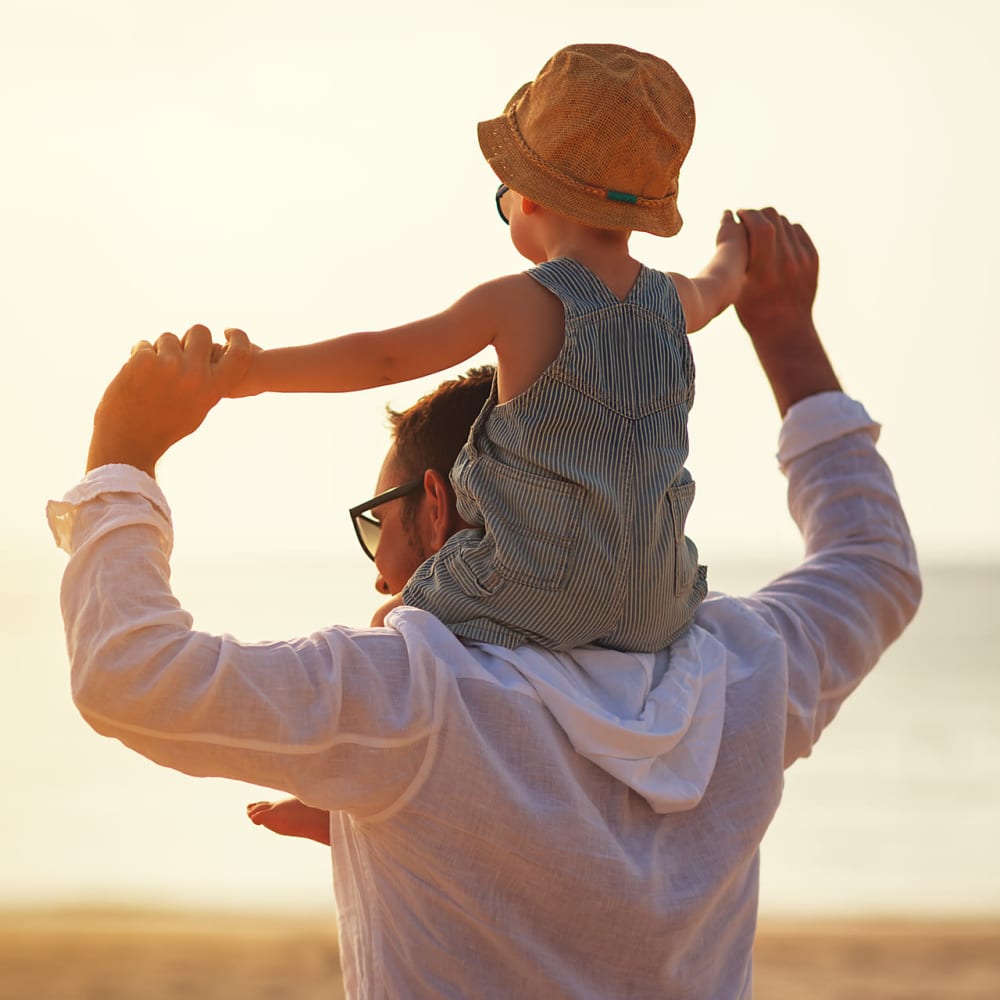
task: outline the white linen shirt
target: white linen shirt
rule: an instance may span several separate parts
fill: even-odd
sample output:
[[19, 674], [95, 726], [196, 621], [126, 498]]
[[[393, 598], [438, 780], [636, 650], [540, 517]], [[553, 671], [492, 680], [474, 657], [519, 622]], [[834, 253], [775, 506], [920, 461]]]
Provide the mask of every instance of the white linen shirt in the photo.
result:
[[567, 653], [463, 643], [429, 614], [409, 607], [394, 611], [383, 630], [331, 627], [291, 641], [252, 644], [196, 631], [168, 587], [172, 530], [168, 504], [154, 481], [130, 466], [102, 466], [48, 509], [54, 534], [71, 556], [61, 590], [75, 702], [89, 725], [158, 763], [190, 774], [227, 777], [285, 791], [330, 812], [333, 869], [346, 995], [367, 998], [749, 998], [758, 891], [758, 847], [781, 797], [783, 769], [810, 749], [841, 704], [913, 615], [921, 596], [915, 551], [889, 472], [876, 450], [877, 429], [861, 406], [839, 393], [823, 393], [793, 406], [782, 427], [778, 458], [789, 479], [789, 504], [806, 544], [805, 562], [746, 599], [710, 595], [687, 635], [660, 654], [625, 654], [592, 647]]

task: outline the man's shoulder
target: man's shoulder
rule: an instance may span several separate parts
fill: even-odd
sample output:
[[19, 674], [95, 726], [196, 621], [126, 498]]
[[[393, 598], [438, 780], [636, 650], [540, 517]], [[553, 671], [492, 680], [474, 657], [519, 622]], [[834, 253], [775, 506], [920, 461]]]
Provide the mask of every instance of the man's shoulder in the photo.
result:
[[693, 629], [700, 629], [712, 636], [727, 652], [727, 684], [743, 680], [761, 669], [770, 669], [776, 665], [785, 670], [784, 641], [779, 633], [754, 606], [755, 596], [739, 597], [712, 591], [695, 612]]

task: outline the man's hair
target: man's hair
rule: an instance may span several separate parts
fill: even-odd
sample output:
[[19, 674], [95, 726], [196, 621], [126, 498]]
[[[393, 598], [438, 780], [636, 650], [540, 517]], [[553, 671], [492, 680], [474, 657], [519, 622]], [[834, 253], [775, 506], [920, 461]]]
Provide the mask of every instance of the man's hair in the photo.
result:
[[407, 476], [418, 477], [428, 469], [434, 469], [447, 479], [452, 466], [468, 437], [471, 426], [487, 401], [494, 376], [492, 365], [470, 369], [465, 375], [446, 381], [405, 410], [397, 412], [387, 406], [387, 413], [396, 449], [396, 456]]

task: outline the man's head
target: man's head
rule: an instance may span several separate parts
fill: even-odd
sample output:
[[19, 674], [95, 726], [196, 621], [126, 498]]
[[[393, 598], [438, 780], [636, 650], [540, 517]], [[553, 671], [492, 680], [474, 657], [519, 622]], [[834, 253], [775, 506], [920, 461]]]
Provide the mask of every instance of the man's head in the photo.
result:
[[381, 493], [413, 480], [422, 480], [422, 488], [373, 509], [370, 515], [381, 524], [380, 540], [375, 555], [377, 571], [376, 589], [385, 594], [399, 593], [411, 575], [424, 560], [437, 551], [454, 532], [466, 526], [456, 513], [454, 493], [449, 482], [450, 469], [467, 439], [472, 425], [488, 398], [494, 371], [492, 367], [471, 369], [465, 376], [446, 381], [404, 411], [387, 410], [393, 439], [378, 478], [376, 493]]

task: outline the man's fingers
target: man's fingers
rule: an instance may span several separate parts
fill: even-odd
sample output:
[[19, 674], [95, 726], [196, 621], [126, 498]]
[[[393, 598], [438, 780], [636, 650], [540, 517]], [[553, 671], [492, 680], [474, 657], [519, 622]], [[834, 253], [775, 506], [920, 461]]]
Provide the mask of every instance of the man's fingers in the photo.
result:
[[794, 241], [801, 251], [809, 255], [818, 256], [818, 253], [808, 233], [801, 224], [794, 224], [791, 228]]
[[749, 250], [748, 272], [752, 272], [758, 268], [762, 262], [772, 262], [774, 257], [777, 235], [777, 214], [774, 209], [765, 209], [761, 210], [741, 210], [737, 213], [740, 221], [746, 228]]
[[782, 267], [789, 262], [818, 256], [810, 237], [801, 225], [792, 223], [775, 209], [770, 207], [758, 210], [742, 210], [737, 214], [746, 229], [750, 251], [749, 271], [763, 267]]
[[196, 359], [209, 359], [212, 349], [212, 341], [211, 334], [208, 328], [200, 324], [195, 324], [187, 330], [181, 342], [184, 352]]
[[815, 273], [818, 269], [818, 254], [806, 230], [799, 224], [792, 224], [783, 214], [779, 219], [776, 234], [776, 264], [780, 272], [785, 276], [784, 280], [801, 275], [813, 274], [811, 280], [815, 283]]
[[181, 344], [178, 338], [172, 333], [167, 332], [160, 335], [157, 339], [154, 346], [157, 354], [165, 356], [179, 356], [182, 352]]
[[221, 395], [233, 395], [233, 391], [245, 376], [250, 366], [254, 349], [244, 331], [233, 328], [225, 330], [225, 344], [213, 344], [210, 329], [201, 324], [195, 324], [179, 339], [172, 333], [163, 333], [152, 343], [146, 340], [139, 341], [132, 347], [130, 355], [131, 366], [149, 372], [160, 372], [158, 377], [168, 380], [183, 377], [191, 388], [191, 401], [200, 393], [210, 409]]

